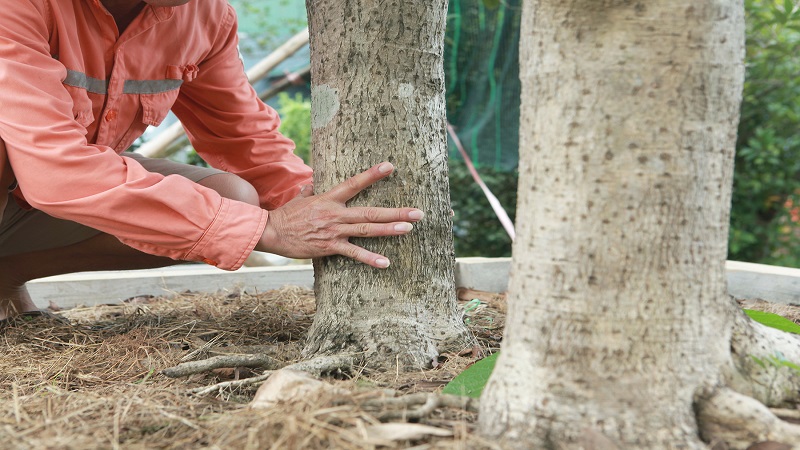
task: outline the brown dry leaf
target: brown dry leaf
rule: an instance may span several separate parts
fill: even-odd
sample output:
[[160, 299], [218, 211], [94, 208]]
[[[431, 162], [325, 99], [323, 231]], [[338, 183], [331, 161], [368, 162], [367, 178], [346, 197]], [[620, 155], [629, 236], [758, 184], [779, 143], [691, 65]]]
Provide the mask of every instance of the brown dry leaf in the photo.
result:
[[337, 392], [339, 388], [319, 380], [304, 372], [288, 369], [281, 369], [272, 374], [267, 381], [263, 383], [250, 403], [250, 408], [261, 409], [268, 409], [274, 407], [282, 402], [290, 401], [294, 401], [311, 396], [317, 396], [323, 392]]
[[235, 374], [235, 368], [221, 368], [217, 369], [213, 369], [211, 372], [217, 376], [223, 379], [233, 379]]

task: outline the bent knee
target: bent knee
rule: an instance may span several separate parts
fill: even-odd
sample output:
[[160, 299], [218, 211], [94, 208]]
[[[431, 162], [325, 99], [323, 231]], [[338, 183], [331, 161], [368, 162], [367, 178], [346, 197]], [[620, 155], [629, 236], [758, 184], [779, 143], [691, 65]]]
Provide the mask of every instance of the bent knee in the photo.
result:
[[259, 206], [259, 198], [258, 193], [254, 187], [247, 181], [234, 174], [226, 173], [208, 176], [197, 183], [216, 191], [223, 197]]

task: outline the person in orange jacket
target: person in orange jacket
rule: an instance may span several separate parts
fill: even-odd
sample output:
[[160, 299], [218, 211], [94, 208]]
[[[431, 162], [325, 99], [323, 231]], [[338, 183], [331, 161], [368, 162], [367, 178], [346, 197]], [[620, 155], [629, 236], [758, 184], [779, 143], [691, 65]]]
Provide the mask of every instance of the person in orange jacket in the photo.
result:
[[[377, 268], [389, 267], [389, 259], [348, 242], [350, 236], [394, 236], [408, 233], [424, 214], [416, 208], [346, 207], [345, 202], [395, 169], [389, 162], [379, 163], [321, 195], [313, 195], [311, 169], [293, 154], [294, 143], [280, 134], [277, 113], [261, 102], [247, 80], [237, 51], [236, 16], [225, 0], [17, 0], [0, 8], [0, 303], [0, 319], [38, 312], [24, 286], [28, 280], [78, 271], [138, 269], [167, 266], [182, 261], [197, 261], [236, 271], [253, 249], [295, 258], [309, 258], [341, 254]], [[144, 157], [125, 151], [150, 125], [158, 125], [171, 109], [180, 118], [197, 152], [214, 168], [202, 168]]]

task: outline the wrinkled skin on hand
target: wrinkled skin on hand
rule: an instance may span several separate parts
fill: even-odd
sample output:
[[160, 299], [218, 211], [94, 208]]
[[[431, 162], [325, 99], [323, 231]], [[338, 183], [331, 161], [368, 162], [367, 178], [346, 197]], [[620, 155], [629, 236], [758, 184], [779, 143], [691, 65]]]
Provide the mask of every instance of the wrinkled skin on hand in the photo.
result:
[[266, 228], [256, 250], [274, 253], [292, 258], [312, 258], [334, 255], [343, 255], [377, 268], [387, 268], [390, 263], [388, 259], [349, 242], [349, 237], [371, 237], [404, 235], [413, 229], [413, 223], [422, 219], [424, 215], [419, 209], [409, 208], [347, 207], [346, 202], [368, 187], [391, 174], [394, 168], [390, 163], [384, 162], [350, 178], [321, 195], [313, 195], [310, 189], [304, 189], [299, 196], [278, 209], [271, 211]]

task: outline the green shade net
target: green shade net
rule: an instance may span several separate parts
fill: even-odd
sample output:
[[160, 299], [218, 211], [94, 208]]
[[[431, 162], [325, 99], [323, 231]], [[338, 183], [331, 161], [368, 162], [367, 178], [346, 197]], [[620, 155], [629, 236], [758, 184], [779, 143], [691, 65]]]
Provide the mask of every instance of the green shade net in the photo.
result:
[[[518, 62], [521, 8], [521, 0], [451, 0], [449, 6], [445, 51], [445, 60], [448, 118], [476, 167], [490, 167], [498, 170], [511, 171], [517, 167], [518, 157], [520, 89]], [[451, 140], [450, 147], [450, 157], [456, 160], [461, 158]]]

